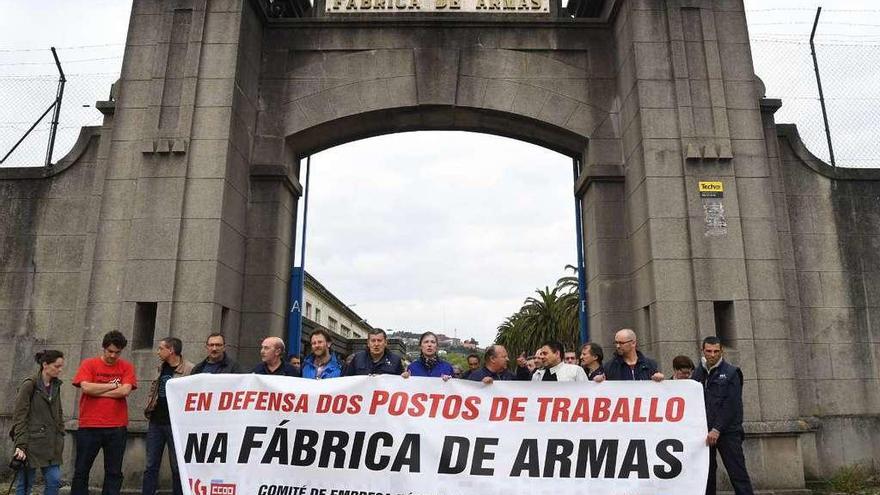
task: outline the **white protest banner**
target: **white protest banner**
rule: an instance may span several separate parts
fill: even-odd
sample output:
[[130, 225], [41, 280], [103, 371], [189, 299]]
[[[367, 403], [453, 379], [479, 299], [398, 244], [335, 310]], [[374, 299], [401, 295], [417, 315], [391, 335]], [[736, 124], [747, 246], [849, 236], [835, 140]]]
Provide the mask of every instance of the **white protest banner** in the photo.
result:
[[499, 382], [489, 385], [471, 381], [392, 376], [358, 377], [318, 380], [256, 375], [199, 375], [168, 381], [167, 394], [181, 479], [185, 492], [202, 495], [423, 495], [583, 493], [613, 495], [703, 494], [708, 472], [705, 411], [701, 386], [694, 381], [574, 383], [546, 382]]

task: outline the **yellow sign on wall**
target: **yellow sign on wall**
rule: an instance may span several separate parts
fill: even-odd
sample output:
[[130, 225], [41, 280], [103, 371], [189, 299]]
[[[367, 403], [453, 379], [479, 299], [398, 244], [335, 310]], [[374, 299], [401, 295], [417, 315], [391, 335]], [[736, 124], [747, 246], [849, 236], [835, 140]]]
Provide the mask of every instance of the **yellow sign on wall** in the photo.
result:
[[699, 181], [699, 192], [723, 192], [723, 183], [720, 181]]
[[720, 181], [699, 181], [699, 192], [701, 198], [723, 198], [723, 183]]

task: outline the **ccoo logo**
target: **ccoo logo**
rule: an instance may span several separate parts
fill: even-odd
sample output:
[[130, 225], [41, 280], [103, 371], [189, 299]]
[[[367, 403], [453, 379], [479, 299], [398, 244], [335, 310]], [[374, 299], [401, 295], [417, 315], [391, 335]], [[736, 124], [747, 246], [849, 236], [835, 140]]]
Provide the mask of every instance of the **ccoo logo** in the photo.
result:
[[[211, 480], [210, 491], [210, 495], [236, 495], [236, 483], [223, 483], [223, 480]], [[196, 494], [199, 495], [204, 495], [202, 494]]]

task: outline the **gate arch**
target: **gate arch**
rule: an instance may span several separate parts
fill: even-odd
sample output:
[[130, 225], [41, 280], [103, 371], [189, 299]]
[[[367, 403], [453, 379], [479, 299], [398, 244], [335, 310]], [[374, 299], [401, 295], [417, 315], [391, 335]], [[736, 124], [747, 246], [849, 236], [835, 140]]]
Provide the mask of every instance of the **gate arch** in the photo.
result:
[[426, 106], [383, 109], [347, 116], [304, 129], [288, 137], [285, 144], [294, 157], [304, 157], [335, 146], [362, 139], [388, 134], [435, 130], [448, 131], [466, 131], [490, 134], [511, 138], [541, 146], [571, 157], [579, 157], [587, 148], [589, 141], [587, 137], [543, 121], [495, 110], [437, 106]]

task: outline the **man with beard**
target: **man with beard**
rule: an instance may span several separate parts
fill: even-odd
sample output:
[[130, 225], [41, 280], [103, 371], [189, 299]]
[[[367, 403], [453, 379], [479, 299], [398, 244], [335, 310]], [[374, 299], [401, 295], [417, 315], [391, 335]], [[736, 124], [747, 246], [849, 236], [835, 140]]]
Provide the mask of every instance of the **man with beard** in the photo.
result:
[[330, 351], [331, 336], [325, 330], [318, 328], [313, 331], [310, 337], [311, 353], [304, 360], [302, 364], [302, 377], [310, 379], [323, 379], [340, 377], [343, 371], [341, 366], [334, 355]]

